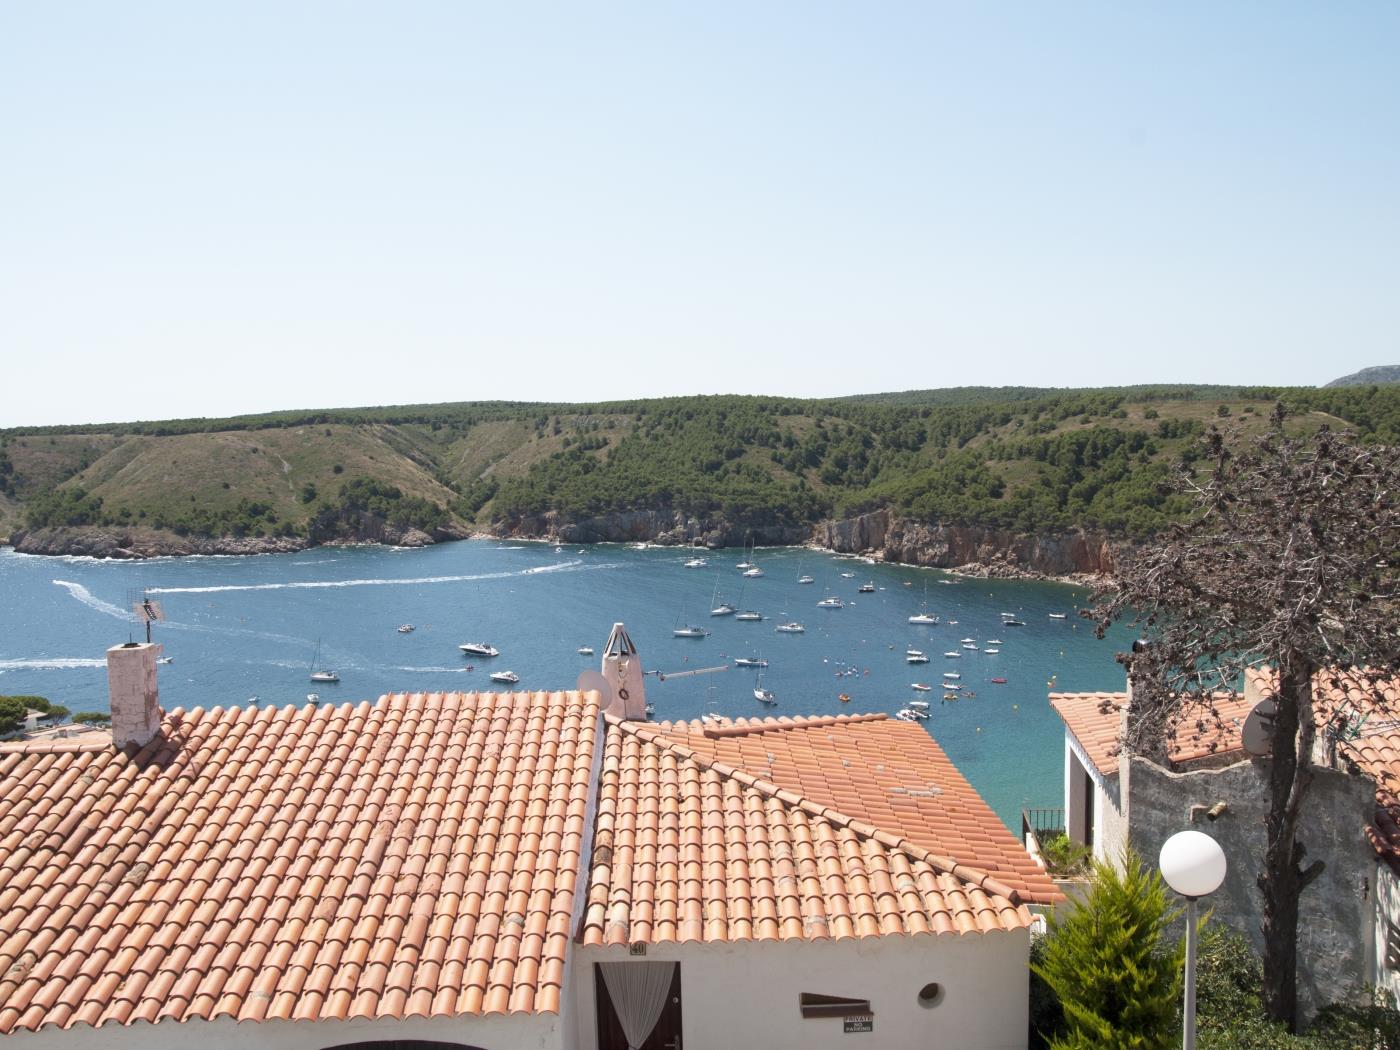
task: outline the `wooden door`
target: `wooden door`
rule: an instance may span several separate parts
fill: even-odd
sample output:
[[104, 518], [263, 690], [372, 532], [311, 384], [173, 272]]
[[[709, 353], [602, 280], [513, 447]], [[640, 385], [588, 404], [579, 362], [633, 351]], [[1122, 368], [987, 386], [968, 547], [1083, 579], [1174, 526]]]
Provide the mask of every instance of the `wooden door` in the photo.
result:
[[[681, 1034], [682, 1019], [680, 965], [676, 962], [666, 1004], [651, 1034], [639, 1050], [683, 1050]], [[628, 1050], [628, 1045], [599, 967], [595, 963], [594, 970], [598, 1039], [598, 1050]]]

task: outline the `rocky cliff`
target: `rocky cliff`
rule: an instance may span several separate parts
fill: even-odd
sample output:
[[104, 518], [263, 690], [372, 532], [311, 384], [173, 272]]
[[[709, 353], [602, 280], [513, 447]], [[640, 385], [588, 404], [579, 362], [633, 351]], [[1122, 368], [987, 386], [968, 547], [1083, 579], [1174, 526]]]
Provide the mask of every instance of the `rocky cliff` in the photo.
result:
[[892, 562], [953, 569], [989, 576], [1069, 576], [1105, 574], [1113, 570], [1115, 553], [1123, 544], [1102, 534], [1074, 531], [1058, 534], [1023, 534], [1004, 530], [967, 526], [928, 525], [902, 519], [885, 510], [856, 517], [820, 523], [815, 529], [811, 542], [838, 552], [864, 554]]
[[[199, 555], [242, 555], [293, 552], [317, 545], [307, 538], [294, 536], [258, 537], [212, 537], [182, 536], [171, 531], [147, 528], [85, 527], [58, 527], [15, 532], [9, 539], [19, 554], [66, 555], [121, 559], [141, 559], [153, 557]], [[419, 547], [446, 540], [465, 538], [466, 533], [454, 527], [436, 530], [432, 534], [413, 528], [401, 529], [380, 525], [372, 534], [343, 536], [329, 542], [348, 544], [361, 543], [380, 543], [396, 546]]]
[[714, 548], [746, 546], [751, 543], [763, 546], [794, 545], [809, 542], [811, 531], [807, 526], [742, 525], [707, 516], [699, 517], [668, 509], [635, 511], [622, 511], [573, 522], [564, 522], [553, 513], [498, 523], [492, 529], [493, 534], [521, 538], [541, 538], [569, 544], [599, 542], [652, 542], [665, 545], [702, 545]]

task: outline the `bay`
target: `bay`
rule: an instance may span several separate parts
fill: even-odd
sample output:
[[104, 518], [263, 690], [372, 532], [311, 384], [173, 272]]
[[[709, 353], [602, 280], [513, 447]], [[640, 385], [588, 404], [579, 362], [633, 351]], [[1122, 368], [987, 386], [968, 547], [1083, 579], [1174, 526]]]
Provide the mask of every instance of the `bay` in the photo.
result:
[[[708, 712], [730, 717], [896, 712], [912, 699], [928, 700], [933, 717], [922, 723], [1013, 831], [1023, 806], [1058, 805], [1062, 796], [1064, 728], [1047, 703], [1047, 692], [1122, 689], [1122, 672], [1112, 657], [1132, 640], [1124, 628], [1099, 641], [1073, 611], [1087, 600], [1086, 590], [1056, 583], [964, 578], [922, 568], [879, 564], [797, 548], [759, 549], [753, 556], [766, 575], [746, 581], [737, 568], [744, 551], [707, 552], [705, 569], [683, 566], [695, 552], [674, 548], [603, 545], [558, 549], [546, 544], [472, 540], [413, 550], [376, 547], [322, 548], [293, 554], [117, 561], [26, 556], [0, 550], [0, 694], [38, 694], [78, 711], [107, 709], [105, 649], [143, 635], [128, 609], [143, 591], [160, 601], [167, 619], [153, 630], [172, 663], [159, 669], [163, 707], [301, 703], [314, 691], [325, 702], [372, 700], [383, 693], [491, 690], [490, 671], [514, 670], [522, 690], [565, 690], [600, 659], [576, 652], [586, 645], [601, 653], [612, 623], [625, 622], [646, 669], [664, 673], [646, 680], [656, 719], [694, 719]], [[779, 701], [773, 708], [754, 701], [755, 671], [733, 668], [736, 656], [767, 659], [762, 683]], [[714, 595], [765, 615], [761, 623], [709, 616]], [[321, 663], [340, 672], [339, 684], [309, 683], [308, 674], [319, 641]], [[494, 659], [465, 658], [456, 647], [466, 641], [487, 641], [502, 651]], [[943, 704], [945, 671], [974, 695]], [[673, 628], [690, 623], [713, 632], [704, 639], [674, 638]], [[943, 622], [931, 627], [907, 623], [926, 603]], [[802, 621], [805, 634], [776, 633], [777, 623]], [[927, 652], [929, 664], [907, 664], [906, 648]], [[843, 598], [842, 610], [816, 607], [829, 594]], [[680, 677], [673, 673], [721, 666], [728, 671]], [[1001, 613], [1014, 613], [1025, 626], [1003, 626]], [[911, 690], [914, 681], [934, 687], [928, 693]], [[867, 580], [878, 590], [858, 593]]]

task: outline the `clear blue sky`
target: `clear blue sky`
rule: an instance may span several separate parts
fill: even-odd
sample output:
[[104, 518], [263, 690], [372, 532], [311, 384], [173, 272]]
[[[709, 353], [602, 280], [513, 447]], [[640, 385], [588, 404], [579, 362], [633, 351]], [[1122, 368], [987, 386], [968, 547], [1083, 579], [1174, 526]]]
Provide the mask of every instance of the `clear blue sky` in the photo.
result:
[[708, 4], [7, 3], [0, 14], [0, 426], [480, 398], [573, 400], [704, 392], [759, 392], [809, 396], [980, 383], [1072, 386], [1167, 381], [1314, 384], [1400, 355], [1400, 4], [1232, 3]]

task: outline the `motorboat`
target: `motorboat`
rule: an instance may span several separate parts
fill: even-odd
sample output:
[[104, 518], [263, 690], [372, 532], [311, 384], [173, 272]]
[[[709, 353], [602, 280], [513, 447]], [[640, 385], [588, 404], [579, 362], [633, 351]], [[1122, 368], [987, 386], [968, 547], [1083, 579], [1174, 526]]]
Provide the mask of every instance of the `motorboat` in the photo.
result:
[[703, 638], [709, 635], [709, 631], [700, 627], [692, 625], [687, 625], [673, 629], [673, 636], [681, 638]]
[[840, 609], [844, 608], [844, 603], [842, 599], [835, 596], [830, 596], [816, 603], [818, 608]]
[[414, 625], [410, 623], [401, 624], [397, 629], [397, 633], [404, 634], [412, 633], [415, 629]]
[[695, 557], [688, 560], [684, 563], [684, 567], [689, 568], [705, 568], [708, 564], [707, 559], [700, 557]]
[[906, 653], [906, 662], [912, 664], [919, 664], [928, 663], [930, 659], [927, 655], [920, 651], [916, 650], [908, 650]]
[[498, 671], [490, 673], [489, 678], [493, 681], [501, 683], [512, 684], [518, 683], [520, 679], [519, 675], [512, 671]]
[[1049, 613], [1048, 617], [1052, 619], [1063, 620], [1067, 619], [1067, 614], [1063, 613]]
[[945, 692], [943, 699], [944, 702], [955, 701], [961, 699], [961, 694], [957, 692]]
[[1000, 614], [1003, 626], [1025, 626], [1025, 621], [1021, 620], [1013, 613], [1004, 612]]
[[840, 574], [842, 578], [855, 578], [855, 572], [843, 572]]
[[[918, 700], [910, 700], [907, 705], [908, 708], [916, 712], [922, 711], [927, 713], [930, 706], [928, 701]], [[928, 690], [927, 685], [923, 689]]]
[[1000, 650], [997, 648], [988, 648], [982, 651], [986, 654], [994, 655], [999, 654]]
[[756, 611], [748, 610], [735, 614], [736, 621], [753, 622], [757, 622], [763, 619], [762, 614]]
[[594, 648], [589, 646], [582, 646], [577, 649], [577, 654], [584, 656], [592, 656], [595, 652]]
[[805, 626], [799, 622], [795, 621], [778, 625], [775, 629], [776, 632], [801, 634], [805, 632]]
[[925, 612], [912, 615], [908, 618], [908, 623], [917, 625], [937, 625], [941, 622], [938, 616], [929, 614]]
[[995, 677], [991, 679], [992, 683], [997, 684], [1007, 684], [1007, 679], [1003, 677]]
[[911, 716], [908, 720], [923, 720], [929, 718], [929, 712], [925, 709], [919, 709], [911, 707], [907, 707], [902, 709], [901, 713]]
[[162, 656], [157, 659], [157, 664], [166, 665], [173, 663], [173, 656]]
[[1001, 639], [992, 638], [987, 640], [987, 644], [994, 646], [1004, 644]]
[[738, 657], [734, 659], [735, 666], [746, 667], [763, 668], [768, 666], [768, 661], [755, 657]]
[[797, 583], [801, 585], [814, 584], [816, 579], [810, 575], [800, 575], [797, 580]]
[[947, 658], [959, 659], [963, 654], [959, 651], [946, 651], [943, 655]]
[[876, 588], [872, 581], [868, 581], [860, 586], [857, 591], [860, 593], [875, 593]]
[[308, 702], [314, 704], [320, 701], [319, 693], [309, 693], [305, 696]]
[[931, 691], [932, 687], [926, 684], [916, 682], [911, 684], [911, 688], [917, 691], [924, 692]]
[[741, 574], [746, 578], [756, 578], [763, 577], [766, 573], [759, 567], [755, 565], [747, 569]]
[[919, 720], [910, 709], [904, 708], [895, 713], [895, 718], [902, 721], [911, 722], [915, 722]]
[[978, 651], [979, 647], [974, 643], [968, 642], [970, 643], [963, 643], [962, 648], [969, 651]]
[[839, 702], [843, 703], [847, 703], [851, 702], [851, 698], [849, 694], [843, 693], [838, 695]]
[[459, 645], [459, 649], [466, 655], [485, 657], [494, 657], [499, 655], [499, 650], [487, 643], [475, 642], [470, 642]]
[[961, 644], [966, 645], [975, 643], [975, 639], [968, 637], [960, 640]]
[[961, 679], [961, 674], [954, 672], [943, 672], [943, 678], [954, 681]]

